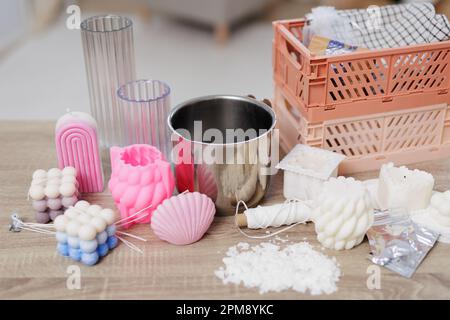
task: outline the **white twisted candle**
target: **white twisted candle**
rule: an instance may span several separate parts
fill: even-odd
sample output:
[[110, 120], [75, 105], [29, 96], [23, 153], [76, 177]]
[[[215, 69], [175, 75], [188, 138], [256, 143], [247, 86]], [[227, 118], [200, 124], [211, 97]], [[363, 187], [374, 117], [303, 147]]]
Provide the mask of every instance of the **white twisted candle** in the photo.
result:
[[350, 249], [360, 243], [364, 237], [366, 232], [373, 222], [373, 208], [371, 199], [369, 194], [363, 183], [352, 178], [338, 177], [340, 178], [332, 178], [324, 183], [324, 187], [317, 201], [318, 206], [314, 209], [313, 218], [318, 239], [324, 247], [337, 250]]

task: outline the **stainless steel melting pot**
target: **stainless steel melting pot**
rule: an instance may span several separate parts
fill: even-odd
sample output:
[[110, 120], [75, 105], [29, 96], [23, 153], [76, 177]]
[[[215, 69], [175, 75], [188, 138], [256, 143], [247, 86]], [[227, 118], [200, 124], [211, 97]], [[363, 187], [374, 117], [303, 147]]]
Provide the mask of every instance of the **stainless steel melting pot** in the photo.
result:
[[273, 161], [272, 147], [276, 147], [276, 156], [278, 156], [278, 143], [273, 144], [273, 133], [276, 122], [275, 114], [269, 105], [249, 97], [226, 95], [216, 95], [196, 98], [180, 104], [171, 111], [168, 117], [168, 125], [172, 133], [173, 148], [172, 158], [175, 168], [176, 183], [179, 193], [186, 190], [200, 192], [206, 194], [215, 202], [218, 214], [234, 214], [236, 206], [239, 200], [243, 200], [250, 207], [257, 205], [265, 194], [268, 188]]

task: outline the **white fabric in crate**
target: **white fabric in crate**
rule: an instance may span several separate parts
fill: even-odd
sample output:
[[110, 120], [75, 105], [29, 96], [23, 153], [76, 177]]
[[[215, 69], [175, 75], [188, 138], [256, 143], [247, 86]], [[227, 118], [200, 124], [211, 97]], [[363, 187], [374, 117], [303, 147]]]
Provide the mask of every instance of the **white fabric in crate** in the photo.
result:
[[[433, 4], [429, 3], [410, 3], [412, 4], [392, 5], [380, 7], [372, 7], [367, 9], [337, 10], [339, 16], [346, 19], [351, 26], [351, 37], [354, 42], [349, 44], [370, 49], [391, 48], [410, 45], [436, 42], [443, 41], [450, 39], [450, 24], [447, 18], [443, 15], [436, 15]], [[335, 29], [336, 39], [349, 39], [349, 30], [348, 26], [339, 26]]]

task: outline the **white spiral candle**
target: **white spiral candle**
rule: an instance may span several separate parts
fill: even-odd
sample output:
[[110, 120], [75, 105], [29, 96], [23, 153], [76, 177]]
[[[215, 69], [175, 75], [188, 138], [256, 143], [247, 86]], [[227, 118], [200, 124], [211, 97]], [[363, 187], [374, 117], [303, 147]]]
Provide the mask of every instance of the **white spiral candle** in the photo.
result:
[[323, 189], [317, 200], [317, 204], [313, 212], [312, 220], [315, 222], [315, 229], [318, 236], [318, 240], [324, 247], [337, 250], [350, 249], [362, 242], [366, 232], [373, 222], [373, 208], [370, 196], [363, 183], [352, 178], [339, 177], [337, 178], [332, 178], [324, 183]]

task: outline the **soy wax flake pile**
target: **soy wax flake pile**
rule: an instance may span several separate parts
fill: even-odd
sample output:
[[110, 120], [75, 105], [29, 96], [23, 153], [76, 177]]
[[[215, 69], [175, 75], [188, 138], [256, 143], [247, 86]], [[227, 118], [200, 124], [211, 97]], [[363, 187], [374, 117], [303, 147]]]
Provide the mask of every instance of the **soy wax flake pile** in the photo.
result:
[[276, 241], [259, 243], [259, 245], [251, 246], [247, 243], [241, 242], [229, 248], [223, 261], [225, 265], [215, 271], [215, 275], [222, 280], [224, 284], [232, 283], [237, 284], [241, 283], [248, 288], [259, 288], [260, 295], [272, 291], [278, 292], [290, 289], [299, 292], [313, 295], [330, 294], [336, 291], [341, 272], [335, 258], [329, 258], [322, 253], [317, 251], [307, 242], [302, 242], [290, 244], [282, 248]]

